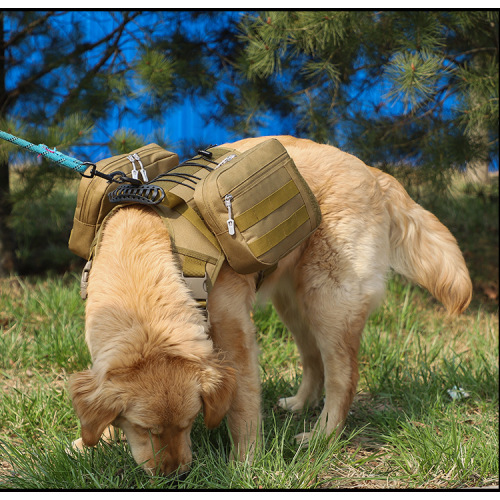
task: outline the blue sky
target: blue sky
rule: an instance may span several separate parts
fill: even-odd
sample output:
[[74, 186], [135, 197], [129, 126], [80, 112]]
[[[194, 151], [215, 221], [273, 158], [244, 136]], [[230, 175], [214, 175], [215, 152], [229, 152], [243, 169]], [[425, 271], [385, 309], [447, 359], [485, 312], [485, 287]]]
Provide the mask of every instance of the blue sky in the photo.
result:
[[[92, 141], [96, 143], [104, 143], [108, 141], [110, 133], [120, 128], [130, 129], [147, 139], [159, 127], [164, 138], [172, 149], [180, 148], [183, 143], [221, 143], [233, 140], [235, 137], [222, 126], [203, 120], [201, 114], [206, 113], [210, 108], [210, 99], [205, 99], [194, 102], [188, 99], [184, 102], [171, 108], [165, 117], [164, 122], [160, 124], [138, 119], [140, 115], [138, 107], [139, 103], [129, 102], [125, 104], [138, 111], [136, 115], [130, 114], [123, 116], [119, 107], [112, 109], [106, 122], [95, 129], [95, 134]], [[115, 27], [109, 11], [68, 11], [57, 19], [57, 28], [69, 37], [72, 29], [73, 22], [77, 19], [83, 22], [85, 34], [84, 42], [92, 41], [93, 37], [99, 38], [107, 31]], [[44, 41], [32, 39], [32, 49], [26, 57], [23, 64], [9, 71], [6, 83], [7, 89], [15, 87], [17, 82], [23, 77], [23, 71], [38, 61], [42, 54]], [[109, 151], [103, 146], [80, 148], [75, 150], [91, 158], [81, 158], [96, 161], [110, 155]], [[136, 54], [136, 44], [130, 39], [124, 50], [126, 57], [132, 59]], [[94, 52], [90, 57], [90, 65], [100, 58], [100, 52]], [[238, 16], [237, 12], [221, 14], [225, 15]], [[279, 129], [279, 123], [272, 127], [274, 131]], [[58, 78], [65, 78], [61, 70]], [[6, 25], [7, 33], [10, 27]], [[139, 32], [133, 34], [141, 36]]]
[[[212, 108], [211, 98], [193, 100], [188, 100], [170, 109], [162, 124], [156, 124], [149, 121], [142, 121], [131, 115], [120, 118], [120, 109], [115, 109], [110, 115], [102, 130], [97, 132], [94, 140], [98, 143], [107, 142], [109, 133], [119, 128], [131, 129], [148, 140], [154, 130], [160, 127], [163, 136], [170, 148], [178, 151], [188, 144], [219, 144], [240, 138], [222, 126], [203, 119], [203, 115], [208, 114]], [[60, 19], [61, 27], [68, 33], [72, 30], [71, 25], [74, 15], [85, 20], [86, 31], [89, 41], [94, 36], [99, 37], [103, 30], [107, 30], [112, 22], [108, 11], [94, 11], [90, 12], [82, 11], [76, 13], [69, 11]], [[401, 103], [391, 103], [381, 98], [389, 89], [387, 81], [378, 82], [357, 96], [360, 108], [366, 110], [367, 115], [373, 112], [374, 105], [378, 103], [384, 103], [383, 112], [389, 114], [396, 112], [400, 109]], [[260, 130], [261, 135], [288, 133], [287, 123], [269, 115], [267, 126]], [[92, 147], [85, 150], [93, 162], [110, 155], [105, 147]], [[135, 53], [135, 45], [131, 40], [126, 49], [127, 55], [131, 58]], [[239, 12], [226, 12], [220, 14], [231, 16], [235, 21]], [[30, 57], [34, 62], [39, 56], [35, 48]], [[13, 71], [10, 76], [12, 86], [18, 76]], [[342, 148], [342, 135], [338, 136]]]

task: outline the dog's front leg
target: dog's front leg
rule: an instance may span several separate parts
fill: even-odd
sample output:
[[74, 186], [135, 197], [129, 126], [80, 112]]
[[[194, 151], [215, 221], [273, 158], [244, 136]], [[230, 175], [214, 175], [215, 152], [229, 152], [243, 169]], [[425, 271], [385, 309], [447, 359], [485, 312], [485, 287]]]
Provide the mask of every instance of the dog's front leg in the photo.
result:
[[[100, 439], [104, 442], [110, 444], [114, 442], [119, 438], [125, 441], [126, 437], [124, 435], [120, 435], [120, 430], [112, 425], [106, 427]], [[81, 451], [87, 447], [83, 443], [82, 437], [72, 442], [72, 448], [77, 451]]]
[[[261, 397], [257, 347], [253, 339], [239, 351], [246, 351], [236, 353], [235, 365], [238, 369], [237, 378], [237, 387], [233, 401], [228, 413], [228, 423], [234, 446], [232, 457], [243, 461], [247, 459], [252, 461], [260, 432], [261, 420]], [[234, 338], [237, 341], [247, 336], [247, 332], [238, 332]]]
[[252, 459], [261, 424], [261, 398], [258, 356], [258, 351], [253, 324], [249, 317], [245, 322], [240, 318], [231, 318], [225, 320], [222, 324], [218, 322], [212, 323], [211, 333], [215, 347], [223, 351], [227, 361], [236, 369], [237, 385], [233, 400], [227, 415], [229, 427], [234, 445], [233, 458], [243, 460]]
[[240, 275], [226, 267], [222, 269], [216, 284], [209, 297], [208, 306], [210, 325], [210, 334], [214, 343], [214, 347], [221, 350], [229, 363], [237, 370], [237, 386], [232, 403], [227, 415], [230, 430], [234, 446], [233, 457], [239, 460], [252, 459], [260, 432], [261, 422], [261, 397], [258, 354], [258, 348], [256, 340], [255, 329], [250, 313], [255, 293], [254, 278]]

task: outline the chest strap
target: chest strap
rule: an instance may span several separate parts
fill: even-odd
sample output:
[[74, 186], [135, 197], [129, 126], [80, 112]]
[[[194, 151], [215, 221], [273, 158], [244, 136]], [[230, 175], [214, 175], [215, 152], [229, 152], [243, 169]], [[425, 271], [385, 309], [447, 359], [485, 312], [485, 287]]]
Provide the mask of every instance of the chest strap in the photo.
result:
[[[173, 210], [163, 205], [158, 205], [151, 207], [161, 218], [170, 236], [173, 254], [176, 259], [183, 278], [193, 297], [200, 307], [206, 307], [208, 295], [214, 285], [225, 257], [215, 237], [208, 229], [195, 211], [185, 204], [181, 204]], [[88, 260], [82, 272], [80, 292], [82, 299], [86, 299], [88, 282], [93, 260], [101, 240], [105, 222], [104, 220], [92, 243]], [[116, 207], [106, 218], [111, 216], [113, 212], [122, 207]]]

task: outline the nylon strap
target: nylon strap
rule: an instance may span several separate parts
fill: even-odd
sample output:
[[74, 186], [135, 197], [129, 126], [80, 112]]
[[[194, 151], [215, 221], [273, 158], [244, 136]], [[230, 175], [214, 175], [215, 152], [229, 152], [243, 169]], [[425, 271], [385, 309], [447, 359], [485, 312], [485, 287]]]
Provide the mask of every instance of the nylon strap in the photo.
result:
[[200, 260], [202, 259], [197, 259], [187, 255], [184, 255], [184, 261], [182, 267], [184, 275], [190, 277], [204, 277], [206, 272], [205, 270], [206, 266], [206, 261]]
[[207, 227], [203, 221], [198, 215], [195, 210], [190, 207], [185, 203], [176, 206], [174, 210], [187, 219], [209, 242], [216, 248], [220, 248], [216, 238], [213, 234]]
[[[225, 256], [216, 239], [204, 224], [195, 211], [184, 203], [172, 209], [160, 204], [152, 207], [161, 218], [169, 233], [173, 252], [177, 255], [183, 276], [194, 295], [204, 288], [208, 294], [213, 286], [222, 265], [225, 260]], [[200, 297], [196, 296], [199, 302]]]
[[249, 248], [256, 257], [259, 257], [277, 245], [296, 230], [303, 224], [309, 220], [309, 216], [306, 206], [303, 206], [288, 218], [273, 229], [259, 238], [248, 244]]

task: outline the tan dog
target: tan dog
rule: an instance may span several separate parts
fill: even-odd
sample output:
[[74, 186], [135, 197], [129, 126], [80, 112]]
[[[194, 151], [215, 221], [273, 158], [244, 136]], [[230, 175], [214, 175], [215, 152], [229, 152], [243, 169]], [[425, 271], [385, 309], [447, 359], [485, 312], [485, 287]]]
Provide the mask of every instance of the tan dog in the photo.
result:
[[[90, 277], [86, 315], [86, 338], [93, 360], [92, 369], [74, 375], [69, 383], [73, 404], [81, 421], [83, 445], [94, 446], [109, 423], [124, 430], [135, 460], [147, 470], [168, 473], [187, 470], [191, 459], [190, 430], [196, 416], [203, 408], [206, 425], [217, 426], [226, 413], [238, 457], [251, 452], [260, 428], [260, 392], [258, 351], [250, 312], [255, 299], [255, 275], [239, 275], [225, 264], [208, 300], [209, 325], [191, 298], [173, 258], [167, 231], [158, 216], [143, 207], [126, 207], [109, 219]], [[358, 379], [357, 355], [364, 323], [383, 298], [387, 273], [390, 268], [427, 288], [452, 313], [461, 313], [470, 303], [472, 287], [464, 260], [452, 234], [431, 214], [412, 201], [400, 184], [392, 177], [335, 148], [287, 136], [278, 137], [309, 184], [320, 204], [323, 220], [317, 231], [285, 258], [263, 284], [262, 293], [269, 297], [297, 342], [303, 366], [303, 379], [296, 396], [280, 399], [280, 405], [293, 411], [319, 403], [325, 391], [325, 404], [314, 430], [329, 434], [342, 428], [354, 395]], [[243, 152], [268, 138], [255, 138], [235, 142], [229, 146]]]

